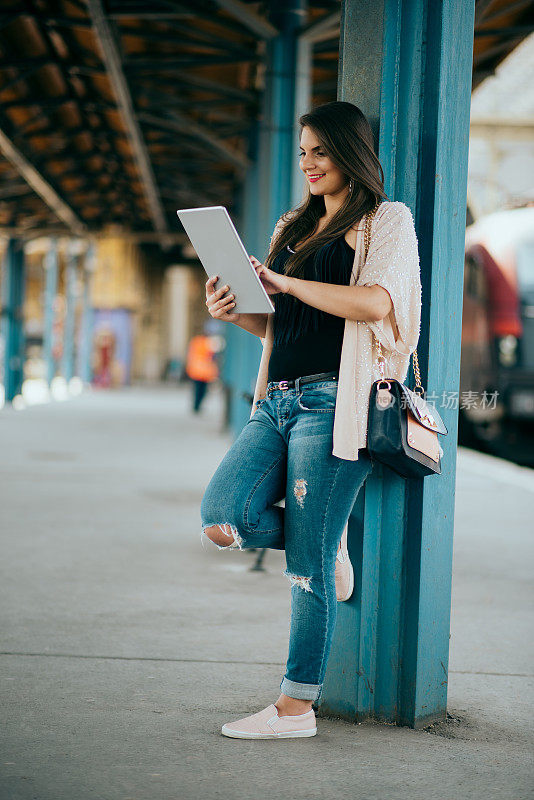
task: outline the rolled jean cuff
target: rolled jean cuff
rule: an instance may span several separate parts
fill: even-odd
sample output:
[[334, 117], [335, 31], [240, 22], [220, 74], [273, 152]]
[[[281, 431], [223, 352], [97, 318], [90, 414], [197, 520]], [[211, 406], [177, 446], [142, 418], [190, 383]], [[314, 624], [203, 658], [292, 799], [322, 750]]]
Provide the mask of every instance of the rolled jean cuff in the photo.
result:
[[309, 700], [313, 701], [318, 699], [320, 695], [322, 686], [319, 685], [300, 683], [292, 681], [284, 677], [280, 685], [281, 694], [282, 693], [295, 699]]

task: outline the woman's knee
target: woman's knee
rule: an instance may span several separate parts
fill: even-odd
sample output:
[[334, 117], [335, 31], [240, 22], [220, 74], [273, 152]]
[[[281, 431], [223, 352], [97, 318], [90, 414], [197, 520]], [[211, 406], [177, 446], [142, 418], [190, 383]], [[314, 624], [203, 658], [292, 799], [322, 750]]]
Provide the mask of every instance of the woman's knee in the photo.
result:
[[214, 543], [221, 549], [232, 548], [237, 548], [242, 549], [243, 540], [236, 527], [230, 523], [218, 523], [213, 525], [203, 525], [202, 532]]
[[202, 523], [202, 532], [221, 549], [230, 547], [242, 549], [243, 541], [238, 525], [240, 528], [240, 520], [236, 519], [235, 510], [229, 508], [227, 502], [221, 502], [206, 492], [202, 498], [200, 510]]

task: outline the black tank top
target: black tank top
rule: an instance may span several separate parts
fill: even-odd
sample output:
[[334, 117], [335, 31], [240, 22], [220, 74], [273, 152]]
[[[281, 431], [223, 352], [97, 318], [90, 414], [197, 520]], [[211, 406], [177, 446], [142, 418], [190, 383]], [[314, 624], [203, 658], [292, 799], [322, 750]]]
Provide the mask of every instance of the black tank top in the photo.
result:
[[[339, 370], [341, 351], [344, 332], [345, 318], [333, 315], [310, 306], [292, 296], [279, 293], [272, 297], [275, 310], [273, 322], [273, 345], [268, 368], [268, 381], [287, 380], [306, 375]], [[304, 279], [341, 285], [349, 285], [355, 252], [342, 235], [321, 248], [304, 263]], [[275, 272], [283, 273], [285, 264], [291, 253], [287, 248], [277, 255], [271, 267]]]

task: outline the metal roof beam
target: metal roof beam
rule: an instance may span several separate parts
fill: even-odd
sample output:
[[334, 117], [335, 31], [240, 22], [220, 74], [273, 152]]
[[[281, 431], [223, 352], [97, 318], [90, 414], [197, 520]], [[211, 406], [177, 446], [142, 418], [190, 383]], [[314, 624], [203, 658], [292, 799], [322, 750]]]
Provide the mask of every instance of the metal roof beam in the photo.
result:
[[524, 39], [524, 35], [517, 37], [512, 37], [501, 41], [483, 51], [482, 53], [474, 57], [474, 70], [478, 69], [480, 65], [499, 55], [504, 51], [512, 52], [512, 50]]
[[4, 132], [0, 130], [0, 150], [31, 187], [44, 201], [49, 208], [55, 213], [57, 217], [65, 223], [73, 233], [80, 235], [84, 233], [86, 227], [73, 210], [59, 195], [56, 191], [41, 174], [14, 145], [11, 140]]
[[511, 12], [516, 12], [531, 5], [532, 0], [515, 0], [515, 2], [510, 0], [501, 8], [497, 9], [489, 14], [485, 13], [483, 22], [484, 24], [493, 22], [503, 16], [509, 16]]
[[173, 24], [172, 28], [163, 33], [151, 29], [147, 26], [137, 27], [128, 27], [123, 24], [120, 29], [122, 37], [131, 37], [144, 39], [144, 41], [155, 42], [159, 44], [169, 44], [176, 46], [178, 34], [189, 44], [198, 44], [202, 47], [212, 46], [217, 50], [240, 53], [244, 52], [244, 48], [239, 46], [227, 38], [211, 33], [192, 28], [191, 26]]
[[[49, 226], [41, 228], [33, 228], [21, 226], [2, 226], [0, 229], [0, 238], [8, 238], [12, 236], [23, 238], [27, 241], [39, 238], [55, 236], [66, 236], [70, 233], [65, 228], [56, 228]], [[161, 235], [150, 231], [121, 231], [117, 230], [112, 233], [108, 231], [91, 232], [90, 237], [96, 240], [109, 238], [125, 240], [131, 242], [156, 244], [160, 244], [162, 239]], [[170, 245], [185, 245], [190, 241], [185, 233], [168, 233], [165, 237]]]
[[[140, 98], [148, 102], [149, 107], [142, 105], [144, 110], [155, 105], [158, 110], [160, 110], [162, 101], [169, 107], [183, 108], [189, 111], [193, 109], [197, 110], [212, 109], [220, 105], [228, 106], [228, 98], [207, 98], [202, 100], [196, 99], [194, 101], [182, 95], [178, 96], [172, 96], [167, 93], [156, 91], [158, 90], [138, 87], [135, 95], [136, 101]], [[231, 116], [235, 120], [236, 116], [235, 113]]]
[[[115, 144], [115, 140], [127, 140], [127, 135], [121, 131], [118, 131], [112, 128], [105, 128], [102, 126], [91, 128], [81, 125], [82, 126], [69, 127], [65, 126], [59, 131], [57, 125], [49, 123], [46, 127], [33, 131], [29, 131], [26, 136], [27, 140], [37, 137], [61, 136], [70, 138], [82, 134], [90, 133], [92, 138], [96, 140], [111, 141]], [[21, 132], [18, 127], [17, 136]], [[79, 154], [84, 157], [85, 152]], [[32, 122], [37, 121], [32, 118]]]
[[111, 11], [109, 14], [109, 18], [113, 20], [129, 19], [155, 21], [160, 21], [188, 19], [195, 16], [194, 12], [151, 12], [135, 10], [128, 10], [126, 11]]
[[155, 229], [160, 233], [167, 233], [167, 223], [162, 203], [159, 195], [148, 152], [138, 121], [135, 116], [133, 104], [127, 82], [123, 71], [117, 46], [114, 40], [112, 32], [103, 10], [100, 0], [88, 0], [88, 6], [96, 37], [101, 49], [113, 92], [117, 100], [120, 112], [128, 133], [145, 190], [151, 216]]
[[11, 199], [29, 194], [33, 192], [32, 188], [26, 183], [19, 184], [15, 183], [4, 182], [2, 186], [0, 186], [0, 199], [2, 200]]
[[127, 72], [138, 71], [154, 71], [158, 73], [179, 68], [190, 67], [196, 68], [202, 66], [245, 63], [250, 62], [261, 62], [261, 57], [253, 53], [247, 53], [241, 56], [225, 55], [204, 55], [186, 54], [178, 56], [146, 57], [145, 54], [130, 56], [125, 60], [124, 65]]
[[168, 117], [161, 117], [150, 114], [140, 113], [138, 118], [150, 124], [162, 127], [162, 128], [179, 132], [186, 132], [190, 135], [194, 136], [210, 145], [214, 149], [218, 151], [222, 156], [240, 168], [246, 169], [251, 166], [251, 162], [245, 154], [235, 150], [227, 145], [224, 141], [217, 137], [208, 130], [194, 121], [175, 111], [168, 113]]
[[236, 19], [243, 25], [263, 39], [271, 39], [279, 34], [279, 30], [269, 21], [255, 12], [251, 10], [249, 6], [239, 0], [215, 0], [216, 5], [223, 9]]
[[67, 104], [73, 104], [79, 107], [79, 110], [84, 109], [91, 112], [95, 111], [100, 112], [116, 111], [116, 106], [110, 103], [103, 102], [96, 102], [90, 99], [78, 98], [71, 95], [67, 95], [51, 98], [45, 102], [42, 96], [41, 97], [31, 96], [26, 98], [22, 98], [7, 102], [2, 104], [3, 110], [14, 108], [30, 108], [37, 107], [44, 111], [53, 111], [58, 109]]
[[475, 17], [474, 22], [475, 26], [481, 22], [485, 17], [487, 12], [493, 1], [494, 0], [476, 0], [475, 5]]
[[505, 36], [510, 37], [523, 34], [526, 36], [534, 30], [534, 23], [529, 23], [529, 24], [510, 26], [498, 28], [479, 29], [474, 31], [475, 38], [486, 36]]
[[332, 28], [339, 26], [341, 18], [341, 11], [336, 11], [326, 15], [320, 19], [311, 23], [307, 26], [303, 28], [299, 35], [300, 37], [313, 43], [321, 40], [326, 36], [330, 37], [333, 33]]
[[21, 69], [37, 69], [46, 66], [51, 66], [60, 67], [68, 71], [88, 71], [92, 74], [103, 74], [103, 70], [100, 64], [96, 62], [90, 63], [83, 63], [70, 59], [56, 59], [51, 56], [39, 56], [35, 57], [22, 57], [4, 58], [0, 59], [0, 70], [10, 69], [14, 68]]
[[12, 79], [8, 82], [2, 85], [0, 89], [0, 94], [1, 94], [10, 89], [18, 83], [25, 80], [33, 75], [37, 71], [42, 67], [40, 65], [31, 67], [23, 71], [18, 75]]
[[42, 15], [37, 13], [33, 16], [48, 27], [63, 27], [76, 28], [89, 29], [91, 28], [91, 24], [89, 20], [78, 17], [46, 16], [46, 14]]
[[[221, 94], [243, 102], [258, 102], [258, 93], [248, 90], [235, 87], [205, 78], [197, 75], [186, 73], [182, 70], [176, 69], [176, 77], [171, 77], [160, 75], [157, 78], [157, 85], [159, 89], [162, 86], [170, 86], [175, 93], [177, 83], [186, 88], [193, 87], [220, 95]], [[142, 76], [137, 81], [137, 85], [153, 86], [153, 80]]]
[[151, 20], [164, 23], [169, 27], [189, 21], [205, 21], [209, 23], [210, 29], [214, 26], [243, 36], [243, 23], [232, 17], [221, 17], [213, 13], [213, 9], [206, 5], [189, 2], [186, 6], [173, 0], [165, 0], [163, 7], [157, 8], [153, 3], [150, 11], [146, 11], [146, 2], [137, 3], [133, 4], [120, 0], [115, 4], [108, 4], [108, 18], [120, 20], [130, 19], [141, 20]]

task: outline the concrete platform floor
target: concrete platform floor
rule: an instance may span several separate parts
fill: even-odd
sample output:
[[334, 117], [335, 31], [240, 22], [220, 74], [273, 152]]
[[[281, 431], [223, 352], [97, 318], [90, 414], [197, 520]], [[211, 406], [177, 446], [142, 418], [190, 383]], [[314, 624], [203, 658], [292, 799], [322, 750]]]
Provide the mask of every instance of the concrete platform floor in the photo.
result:
[[265, 572], [250, 572], [254, 553], [224, 552], [200, 544], [198, 508], [203, 489], [232, 439], [221, 431], [221, 396], [212, 392], [199, 416], [189, 414], [189, 393], [185, 388], [140, 388], [90, 392], [69, 401], [0, 412], [1, 525], [0, 790], [1, 800], [252, 800], [260, 797], [306, 799], [424, 800], [435, 799], [525, 800], [534, 796], [532, 598], [534, 472], [463, 449], [458, 456], [448, 723], [423, 731], [372, 723], [356, 724], [320, 718], [317, 738], [280, 741], [233, 741], [220, 735], [221, 724], [257, 710], [276, 699], [287, 653], [289, 584], [282, 575], [283, 553], [267, 552]]

